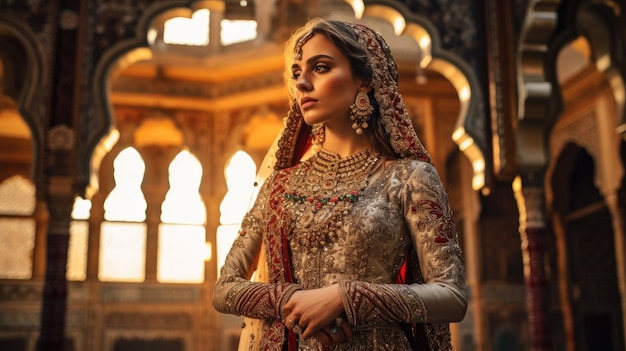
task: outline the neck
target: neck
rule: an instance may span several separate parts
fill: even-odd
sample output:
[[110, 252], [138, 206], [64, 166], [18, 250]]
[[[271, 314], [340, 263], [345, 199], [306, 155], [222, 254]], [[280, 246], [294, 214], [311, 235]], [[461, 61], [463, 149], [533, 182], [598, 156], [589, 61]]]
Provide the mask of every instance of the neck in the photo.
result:
[[364, 134], [360, 135], [356, 134], [353, 129], [342, 132], [333, 131], [333, 130], [326, 127], [323, 148], [328, 151], [336, 153], [341, 157], [347, 157], [365, 148], [371, 147], [368, 137]]

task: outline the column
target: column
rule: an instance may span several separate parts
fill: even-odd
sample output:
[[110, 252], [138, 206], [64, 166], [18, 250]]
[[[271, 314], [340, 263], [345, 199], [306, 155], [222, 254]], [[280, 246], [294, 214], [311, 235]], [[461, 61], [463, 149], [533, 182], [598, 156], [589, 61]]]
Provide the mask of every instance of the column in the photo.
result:
[[546, 276], [544, 268], [544, 253], [543, 240], [547, 232], [544, 217], [545, 200], [543, 186], [539, 184], [545, 178], [538, 172], [529, 176], [517, 177], [513, 183], [513, 190], [518, 205], [519, 215], [519, 225], [526, 291], [526, 301], [529, 326], [530, 346], [530, 351], [545, 351], [550, 350], [551, 346], [550, 338], [548, 289]]

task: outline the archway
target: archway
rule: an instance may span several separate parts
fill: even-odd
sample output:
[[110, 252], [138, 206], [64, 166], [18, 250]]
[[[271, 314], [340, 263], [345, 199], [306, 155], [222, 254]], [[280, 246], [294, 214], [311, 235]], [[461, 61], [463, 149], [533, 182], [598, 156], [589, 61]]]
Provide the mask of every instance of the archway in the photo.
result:
[[[251, 123], [253, 117], [267, 111], [284, 114], [287, 109], [282, 80], [282, 43], [273, 38], [265, 38], [231, 49], [208, 47], [205, 53], [199, 48], [177, 48], [188, 56], [170, 57], [159, 38], [164, 22], [175, 17], [191, 18], [195, 11], [205, 6], [218, 13], [224, 9], [222, 1], [194, 2], [198, 7], [189, 7], [188, 2], [173, 2], [166, 5], [154, 5], [143, 15], [134, 38], [118, 44], [106, 52], [98, 66], [95, 92], [100, 119], [92, 124], [96, 128], [88, 133], [89, 150], [81, 159], [87, 197], [98, 191], [98, 172], [106, 154], [118, 140], [126, 142], [132, 137], [133, 124], [143, 119], [156, 117], [169, 121], [181, 130], [182, 143], [193, 149], [209, 171], [203, 178], [202, 191], [208, 203], [207, 229], [210, 234], [217, 225], [215, 199], [221, 199], [226, 190], [221, 173], [229, 155], [240, 146], [244, 135], [239, 135], [233, 125]], [[478, 189], [485, 185], [484, 136], [469, 121], [469, 116], [476, 115], [479, 119], [480, 92], [478, 81], [469, 65], [462, 59], [442, 49], [437, 33], [426, 18], [411, 14], [400, 2], [364, 3], [362, 17], [356, 18], [353, 10], [344, 1], [336, 1], [342, 11], [333, 11], [332, 15], [365, 22], [394, 40], [409, 44], [410, 51], [399, 62], [407, 88], [407, 105], [414, 110], [416, 126], [426, 145], [435, 151], [435, 162], [444, 162], [453, 149], [460, 148], [471, 163], [471, 188]], [[446, 97], [447, 104], [424, 103], [425, 99], [420, 96], [426, 89], [415, 81], [424, 77]], [[263, 156], [259, 149], [249, 154], [257, 161]], [[445, 105], [448, 109], [442, 114], [432, 110]], [[142, 95], [141, 89], [150, 92]]]
[[[518, 53], [519, 99], [517, 139], [520, 176], [529, 184], [535, 179], [546, 179], [546, 199], [548, 210], [552, 207], [553, 195], [550, 180], [553, 165], [548, 161], [555, 151], [554, 141], [550, 139], [556, 124], [562, 121], [568, 98], [564, 92], [565, 87], [559, 79], [559, 69], [565, 61], [559, 62], [559, 57], [563, 52], [580, 53], [581, 37], [588, 45], [588, 61], [592, 64], [587, 77], [596, 77], [608, 86], [604, 100], [599, 103], [600, 108], [581, 120], [592, 121], [596, 114], [604, 115], [603, 121], [610, 124], [614, 118], [615, 123], [607, 128], [597, 125], [605, 131], [595, 136], [606, 142], [612, 142], [615, 131], [619, 131], [624, 117], [624, 74], [619, 67], [623, 65], [619, 47], [623, 48], [624, 38], [619, 29], [623, 22], [623, 15], [617, 10], [621, 6], [614, 1], [594, 2], [574, 1], [570, 2], [536, 1], [531, 4], [528, 10]], [[623, 224], [618, 224], [615, 229], [616, 257], [618, 261], [623, 260], [624, 255], [623, 234]], [[621, 223], [616, 197], [611, 191], [605, 191], [607, 203], [612, 207], [611, 212], [615, 222]], [[617, 262], [617, 280], [620, 284], [620, 292], [623, 302], [625, 293], [623, 261]], [[557, 244], [564, 253], [564, 234], [556, 224], [554, 228], [557, 235]], [[561, 304], [567, 306], [569, 302], [561, 281]], [[573, 326], [566, 324], [566, 340], [573, 340], [572, 331]], [[539, 333], [530, 336], [541, 340], [540, 333], [545, 333], [547, 328], [540, 327], [533, 330]], [[572, 309], [564, 308], [564, 318], [571, 320]], [[541, 184], [530, 185], [543, 191]], [[536, 316], [532, 320], [542, 321], [544, 317]], [[539, 309], [529, 308], [529, 313], [533, 313]], [[613, 185], [606, 185], [606, 189], [614, 189]], [[609, 180], [614, 185], [616, 180]]]

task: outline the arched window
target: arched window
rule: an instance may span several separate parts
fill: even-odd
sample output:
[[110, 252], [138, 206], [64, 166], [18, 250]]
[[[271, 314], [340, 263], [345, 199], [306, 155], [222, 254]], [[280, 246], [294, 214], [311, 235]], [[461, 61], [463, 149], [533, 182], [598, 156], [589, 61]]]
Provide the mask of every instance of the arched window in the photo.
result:
[[161, 221], [159, 231], [157, 278], [158, 282], [177, 283], [200, 283], [204, 281], [204, 261], [210, 257], [210, 251], [206, 242], [206, 208], [203, 200], [200, 195], [199, 190], [202, 174], [202, 167], [197, 158], [187, 151], [182, 151], [174, 158], [169, 167], [169, 179], [170, 187], [161, 208]]
[[114, 177], [116, 186], [109, 194], [104, 203], [104, 221], [101, 226], [100, 247], [99, 280], [106, 281], [142, 282], [145, 278], [146, 220], [146, 201], [141, 190], [141, 184], [143, 179], [145, 167], [143, 160], [135, 148], [129, 147], [120, 152], [114, 162]]
[[[253, 40], [257, 37], [257, 20], [231, 19], [227, 19], [221, 18], [223, 14], [212, 14], [209, 9], [197, 9], [191, 16], [191, 18], [179, 17], [172, 18], [165, 21], [163, 29], [163, 43], [171, 45], [208, 46], [210, 41], [210, 25], [211, 19], [219, 21], [220, 32], [219, 36], [220, 40], [220, 45], [227, 46]], [[156, 37], [157, 33], [153, 30], [150, 37]]]
[[254, 188], [254, 183], [256, 171], [256, 165], [250, 156], [246, 153], [242, 151], [237, 151], [231, 158], [225, 169], [225, 177], [228, 190], [220, 205], [220, 225], [218, 228], [216, 237], [217, 245], [217, 256], [218, 271], [223, 264], [225, 257], [229, 250], [236, 236], [243, 217], [251, 205]]

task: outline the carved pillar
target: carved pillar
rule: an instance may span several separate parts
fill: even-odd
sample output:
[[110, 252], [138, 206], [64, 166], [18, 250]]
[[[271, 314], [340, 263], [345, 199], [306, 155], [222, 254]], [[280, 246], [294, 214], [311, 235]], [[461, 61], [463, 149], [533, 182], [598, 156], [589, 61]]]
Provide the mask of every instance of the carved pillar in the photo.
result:
[[561, 313], [563, 317], [564, 341], [565, 351], [576, 351], [576, 344], [574, 314], [570, 294], [571, 288], [569, 268], [569, 257], [567, 247], [567, 235], [563, 219], [563, 215], [559, 213], [555, 213], [552, 217], [553, 227], [555, 234], [555, 239], [557, 251], [558, 283]]
[[69, 239], [69, 228], [73, 199], [73, 178], [65, 176], [52, 176], [48, 178], [47, 201], [49, 205], [50, 215], [49, 228], [47, 238], [47, 261], [43, 302], [41, 314], [41, 325], [39, 349], [43, 351], [63, 351], [67, 296], [66, 268]]
[[47, 203], [50, 217], [47, 238], [47, 253], [46, 272], [41, 314], [40, 337], [37, 347], [39, 351], [64, 351], [66, 310], [67, 306], [67, 294], [66, 267], [72, 206], [74, 201], [76, 177], [76, 148], [74, 128], [77, 120], [78, 92], [77, 88], [79, 72], [81, 65], [79, 25], [82, 2], [77, 0], [60, 0], [55, 2], [52, 18], [56, 18], [57, 22], [53, 22], [50, 28], [55, 30], [56, 39], [52, 58], [51, 73], [52, 77], [51, 84], [50, 114], [47, 121], [43, 171], [43, 185], [41, 190]]
[[625, 210], [622, 204], [619, 204], [617, 192], [612, 193], [607, 195], [605, 193], [605, 202], [607, 205], [611, 214], [614, 233], [615, 249], [615, 253], [617, 268], [617, 278], [621, 301], [622, 323], [623, 330], [622, 335], [626, 346], [626, 239], [624, 217]]
[[97, 192], [92, 199], [92, 206], [90, 214], [89, 223], [88, 249], [86, 280], [96, 282], [98, 281], [100, 249], [101, 225], [104, 221], [104, 202], [107, 195], [101, 192]]
[[462, 188], [462, 202], [464, 246], [467, 284], [470, 291], [469, 311], [470, 315], [473, 319], [473, 326], [474, 346], [475, 350], [486, 350], [487, 338], [487, 331], [486, 315], [484, 307], [484, 297], [482, 291], [482, 280], [481, 269], [482, 265], [481, 242], [481, 237], [479, 227], [479, 220], [481, 209], [481, 205], [477, 194], [471, 187], [473, 174], [473, 170], [469, 162], [461, 162], [461, 172], [460, 172]]
[[548, 351], [551, 346], [549, 328], [549, 312], [547, 279], [544, 268], [544, 254], [543, 239], [547, 232], [544, 217], [545, 200], [543, 187], [536, 182], [532, 183], [529, 179], [543, 181], [543, 176], [535, 174], [531, 177], [516, 178], [513, 183], [513, 188], [519, 211], [519, 225], [526, 291], [526, 301], [529, 327], [530, 345], [530, 351]]
[[146, 217], [147, 234], [146, 241], [145, 276], [145, 282], [157, 282], [158, 250], [159, 230], [159, 226], [161, 222], [161, 207], [165, 197], [166, 193], [169, 188], [168, 175], [169, 177], [168, 168], [169, 164], [178, 151], [178, 149], [154, 145], [149, 145], [138, 148], [144, 158], [146, 170], [142, 187], [147, 202]]
[[45, 277], [46, 265], [46, 239], [49, 220], [49, 214], [46, 202], [44, 201], [38, 200], [34, 212], [34, 217], [37, 224], [36, 226], [37, 230], [35, 236], [35, 250], [33, 254], [33, 278], [38, 279], [42, 279]]

